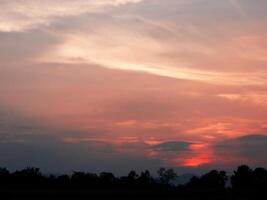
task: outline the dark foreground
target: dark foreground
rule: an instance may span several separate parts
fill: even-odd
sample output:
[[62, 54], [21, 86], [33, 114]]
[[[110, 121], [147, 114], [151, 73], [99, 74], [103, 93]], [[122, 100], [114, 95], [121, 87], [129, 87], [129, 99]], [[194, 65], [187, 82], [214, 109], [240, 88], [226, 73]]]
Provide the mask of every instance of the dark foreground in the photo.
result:
[[87, 191], [81, 190], [77, 191], [47, 190], [29, 190], [17, 191], [12, 190], [10, 191], [2, 191], [1, 195], [1, 199], [12, 200], [26, 199], [45, 200], [103, 200], [115, 199], [118, 200], [145, 200], [149, 199], [158, 200], [193, 200], [197, 199], [224, 200], [230, 199], [241, 200], [249, 200], [266, 199], [266, 195], [255, 194], [251, 195], [244, 195], [232, 194], [231, 192], [221, 193], [212, 193], [214, 192], [206, 193], [183, 193], [171, 191], [166, 192], [152, 191], [121, 191], [117, 190], [112, 191], [108, 190], [98, 191]]
[[[152, 177], [147, 170], [138, 174], [132, 170], [127, 176], [119, 177], [115, 177], [112, 173], [104, 172], [98, 174], [79, 172], [75, 172], [71, 175], [62, 175], [58, 176], [52, 175], [43, 175], [38, 168], [28, 168], [10, 173], [6, 168], [0, 168], [0, 199], [13, 200], [21, 199], [50, 200], [85, 200], [89, 199], [96, 200], [102, 199], [131, 200], [145, 200], [150, 199], [157, 200], [175, 200], [205, 199], [219, 200], [234, 199], [238, 200], [253, 199], [267, 199], [267, 171], [263, 168], [257, 168], [253, 170], [246, 166], [239, 166], [230, 178], [224, 171], [213, 170], [208, 173], [198, 177], [193, 177], [187, 184], [181, 185], [174, 184], [177, 176], [174, 170], [161, 168], [158, 172], [158, 177]], [[227, 180], [230, 184], [226, 187]]]

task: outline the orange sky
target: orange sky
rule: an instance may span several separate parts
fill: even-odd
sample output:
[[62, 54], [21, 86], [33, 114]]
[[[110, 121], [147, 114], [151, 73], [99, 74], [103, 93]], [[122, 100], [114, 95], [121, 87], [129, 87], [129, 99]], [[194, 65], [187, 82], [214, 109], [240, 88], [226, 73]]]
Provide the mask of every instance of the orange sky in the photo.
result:
[[[81, 164], [70, 168], [87, 166], [87, 162], [93, 163], [94, 169], [98, 169], [104, 162], [108, 162], [111, 169], [115, 168], [114, 159], [119, 159], [122, 167], [124, 156], [133, 161], [147, 159], [149, 163], [135, 167], [147, 168], [165, 165], [172, 167], [180, 167], [233, 166], [243, 163], [267, 166], [267, 160], [262, 156], [265, 150], [265, 137], [267, 137], [267, 23], [267, 2], [263, 0], [103, 0], [96, 1], [88, 0], [63, 0], [48, 0], [44, 2], [40, 0], [14, 1], [2, 0], [0, 7], [0, 98], [0, 143], [20, 148], [22, 142], [33, 144], [41, 142], [43, 137], [48, 137], [48, 143], [42, 144], [45, 150], [55, 140], [67, 148], [75, 145], [75, 149], [67, 154], [78, 154]], [[88, 161], [87, 155], [79, 152], [79, 144], [84, 144], [96, 160]], [[10, 160], [20, 156], [19, 151], [5, 160], [0, 160], [0, 164], [5, 163], [11, 166], [16, 166]], [[106, 155], [106, 148], [113, 149]], [[33, 157], [32, 164], [39, 163]], [[58, 157], [65, 157], [64, 153]]]

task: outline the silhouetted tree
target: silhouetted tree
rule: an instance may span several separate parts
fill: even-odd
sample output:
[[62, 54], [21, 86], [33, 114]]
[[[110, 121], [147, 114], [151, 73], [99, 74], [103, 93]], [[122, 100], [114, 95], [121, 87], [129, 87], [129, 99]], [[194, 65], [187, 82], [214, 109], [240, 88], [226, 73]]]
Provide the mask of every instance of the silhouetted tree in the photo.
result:
[[197, 177], [193, 177], [188, 184], [189, 187], [194, 189], [217, 190], [222, 190], [225, 188], [225, 184], [228, 178], [226, 174], [226, 172], [222, 171], [213, 170], [206, 174], [205, 174], [199, 178]]
[[188, 184], [187, 183], [187, 187], [189, 187], [191, 189], [200, 188], [201, 185], [200, 178], [196, 176], [193, 176], [190, 180]]
[[267, 170], [263, 168], [256, 168], [253, 172], [253, 183], [254, 189], [260, 190], [264, 191], [263, 190], [267, 189]]
[[55, 181], [55, 187], [64, 189], [65, 188], [70, 188], [71, 184], [71, 178], [67, 175], [61, 175], [57, 177]]
[[0, 168], [0, 174], [1, 178], [3, 176], [7, 176], [11, 173], [5, 168]]
[[112, 173], [106, 172], [101, 172], [103, 173], [100, 173], [99, 177], [103, 188], [104, 187], [111, 187], [111, 188], [115, 186], [116, 184], [116, 178]]
[[156, 182], [148, 170], [144, 171], [139, 175], [134, 171], [132, 171], [126, 176], [118, 178], [111, 173], [107, 172], [103, 172], [98, 175], [93, 173], [74, 171], [71, 176], [67, 175], [62, 175], [58, 176], [52, 175], [48, 176], [44, 176], [38, 168], [28, 167], [28, 168], [11, 173], [5, 168], [0, 168], [0, 194], [6, 191], [11, 192], [8, 194], [19, 191], [26, 192], [32, 191], [36, 192], [43, 191], [63, 191], [63, 193], [69, 190], [75, 194], [79, 194], [80, 190], [84, 194], [102, 194], [100, 190], [107, 190], [112, 192], [109, 194], [115, 194], [120, 195], [122, 190], [124, 194], [138, 194], [145, 198], [152, 195], [156, 199], [167, 199], [171, 197], [170, 199], [174, 199], [178, 197], [186, 199], [194, 198], [199, 199], [206, 199], [216, 197], [232, 199], [243, 199], [248, 197], [252, 197], [255, 199], [265, 194], [267, 187], [267, 170], [263, 168], [256, 168], [254, 171], [247, 166], [243, 165], [243, 166], [238, 167], [231, 178], [232, 188], [225, 188], [225, 184], [227, 180], [227, 174], [223, 171], [213, 170], [199, 177], [193, 177], [188, 184], [181, 186], [173, 186], [171, 181], [178, 175], [171, 169], [159, 168], [158, 173], [159, 178]]
[[233, 189], [238, 190], [248, 191], [249, 190], [252, 188], [253, 188], [253, 172], [248, 166], [244, 165], [240, 166], [239, 166], [235, 172], [234, 170], [234, 174], [231, 178], [231, 182]]
[[157, 171], [158, 174], [160, 183], [166, 185], [170, 184], [172, 180], [173, 181], [176, 177], [177, 179], [177, 174], [175, 173], [173, 169], [169, 169], [161, 168]]
[[143, 171], [145, 172], [141, 172], [141, 173], [137, 180], [139, 186], [143, 188], [149, 187], [150, 185], [154, 183], [154, 180], [151, 175], [149, 171], [147, 170]]
[[126, 176], [120, 177], [119, 182], [120, 187], [130, 189], [134, 189], [136, 188], [138, 184], [137, 185], [137, 180], [139, 176], [136, 172], [137, 171], [130, 171], [128, 175], [129, 176]]
[[201, 180], [201, 184], [206, 188], [217, 189], [223, 189], [228, 178], [225, 171], [221, 171], [213, 170], [208, 173], [202, 176], [200, 180]]
[[73, 172], [73, 173], [71, 177], [71, 182], [74, 187], [81, 188], [94, 188], [99, 185], [99, 179], [97, 175], [97, 174], [90, 173], [78, 172]]
[[42, 186], [44, 183], [45, 178], [42, 175], [39, 168], [29, 167], [28, 167], [24, 169], [19, 171], [14, 172], [12, 176], [13, 176], [13, 182], [22, 186], [23, 187], [25, 187], [30, 188], [30, 187], [34, 188]]
[[128, 180], [134, 181], [140, 176], [135, 172], [137, 171], [130, 171], [127, 178], [128, 178]]
[[3, 187], [7, 187], [10, 183], [11, 179], [10, 181], [10, 172], [5, 168], [0, 168], [0, 186]]

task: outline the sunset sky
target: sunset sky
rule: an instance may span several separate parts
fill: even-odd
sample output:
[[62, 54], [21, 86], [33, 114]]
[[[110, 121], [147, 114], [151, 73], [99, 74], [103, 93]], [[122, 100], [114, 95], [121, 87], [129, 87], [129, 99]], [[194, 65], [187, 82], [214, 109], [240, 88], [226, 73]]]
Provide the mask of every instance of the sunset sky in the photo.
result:
[[171, 167], [184, 172], [215, 168], [231, 168], [241, 164], [267, 167], [267, 0], [61, 0], [0, 0], [0, 166], [16, 169], [28, 166], [35, 166], [49, 172], [63, 172], [72, 170], [101, 171], [111, 171], [117, 173], [125, 173], [132, 169], [140, 170], [145, 169], [154, 170], [162, 166]]

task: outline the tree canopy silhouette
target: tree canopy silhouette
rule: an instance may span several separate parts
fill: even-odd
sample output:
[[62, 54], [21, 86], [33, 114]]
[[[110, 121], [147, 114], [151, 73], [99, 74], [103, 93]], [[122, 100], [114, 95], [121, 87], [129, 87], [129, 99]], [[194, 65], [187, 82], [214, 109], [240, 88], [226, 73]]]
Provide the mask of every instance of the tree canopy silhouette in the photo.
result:
[[[112, 195], [116, 194], [120, 195], [122, 191], [129, 191], [122, 194], [138, 194], [142, 196], [150, 195], [156, 198], [153, 199], [168, 197], [186, 197], [190, 198], [205, 197], [214, 197], [218, 196], [231, 198], [236, 196], [249, 197], [254, 197], [261, 194], [261, 195], [266, 193], [267, 185], [267, 170], [263, 168], [257, 168], [253, 171], [249, 166], [244, 165], [238, 167], [234, 172], [232, 176], [229, 179], [225, 171], [213, 170], [199, 177], [195, 176], [185, 185], [179, 185], [175, 184], [176, 177], [180, 178], [173, 169], [160, 168], [157, 172], [158, 176], [154, 178], [148, 170], [143, 171], [139, 174], [135, 171], [130, 171], [127, 176], [117, 177], [113, 174], [109, 172], [102, 172], [98, 174], [87, 172], [75, 171], [70, 175], [65, 174], [61, 175], [43, 175], [39, 168], [30, 167], [12, 172], [5, 168], [0, 168], [0, 191], [3, 195], [5, 191], [38, 191], [75, 191], [75, 194], [81, 191], [86, 191], [83, 193], [102, 195], [107, 194], [99, 191], [113, 191]], [[226, 188], [226, 180], [230, 180], [231, 184]], [[18, 192], [10, 192], [16, 194]]]

